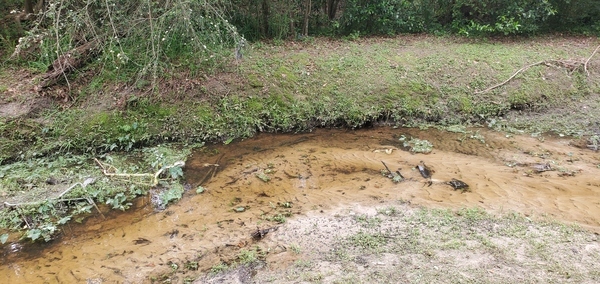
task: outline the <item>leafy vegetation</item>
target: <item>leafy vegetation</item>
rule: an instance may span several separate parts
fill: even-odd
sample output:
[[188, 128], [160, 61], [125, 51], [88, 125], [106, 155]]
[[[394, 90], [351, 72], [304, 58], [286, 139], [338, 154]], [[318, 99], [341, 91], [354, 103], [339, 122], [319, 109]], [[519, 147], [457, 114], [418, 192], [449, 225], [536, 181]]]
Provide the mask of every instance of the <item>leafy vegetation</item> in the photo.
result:
[[[5, 204], [14, 210], [0, 210], [0, 228], [18, 231], [25, 230], [23, 237], [34, 241], [41, 239], [48, 241], [54, 238], [61, 226], [72, 220], [79, 222], [94, 210], [98, 209], [97, 204], [107, 204], [111, 209], [126, 210], [132, 205], [131, 200], [139, 196], [148, 194], [153, 185], [152, 174], [144, 175], [138, 174], [148, 169], [157, 171], [188, 156], [190, 152], [190, 147], [184, 148], [173, 145], [169, 147], [161, 146], [146, 148], [128, 153], [103, 154], [101, 166], [87, 155], [62, 155], [54, 159], [46, 158], [30, 159], [5, 165], [0, 168], [2, 194], [7, 200]], [[170, 168], [159, 177], [161, 186], [166, 189], [156, 195], [162, 206], [181, 198], [184, 190], [180, 182], [182, 175], [181, 166]], [[100, 167], [110, 164], [110, 169]], [[104, 174], [117, 174], [112, 176]]]

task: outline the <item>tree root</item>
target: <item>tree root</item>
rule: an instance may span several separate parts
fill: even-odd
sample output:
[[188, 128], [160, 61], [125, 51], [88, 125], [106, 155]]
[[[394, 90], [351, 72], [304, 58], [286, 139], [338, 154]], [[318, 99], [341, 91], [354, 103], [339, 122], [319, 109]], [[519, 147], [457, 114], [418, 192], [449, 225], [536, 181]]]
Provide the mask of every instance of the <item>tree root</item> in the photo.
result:
[[480, 91], [475, 91], [475, 94], [480, 94], [485, 93], [502, 86], [506, 84], [516, 77], [519, 73], [523, 72], [532, 67], [540, 65], [555, 66], [562, 67], [570, 70], [570, 74], [576, 70], [582, 67], [588, 78], [590, 74], [588, 70], [588, 66], [589, 62], [593, 57], [600, 49], [600, 44], [586, 60], [547, 60], [541, 61], [527, 65], [521, 68], [514, 73], [506, 80], [498, 84], [492, 86]]

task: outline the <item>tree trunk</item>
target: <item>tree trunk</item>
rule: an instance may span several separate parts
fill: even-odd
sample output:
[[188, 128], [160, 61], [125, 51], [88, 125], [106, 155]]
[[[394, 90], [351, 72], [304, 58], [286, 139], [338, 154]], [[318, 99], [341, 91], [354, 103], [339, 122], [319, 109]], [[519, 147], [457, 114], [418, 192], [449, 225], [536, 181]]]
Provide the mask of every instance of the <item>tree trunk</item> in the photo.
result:
[[327, 0], [327, 12], [329, 20], [334, 20], [337, 12], [339, 1], [340, 0]]
[[29, 14], [34, 13], [33, 4], [33, 0], [25, 0], [24, 3], [24, 9], [26, 14]]
[[269, 29], [269, 15], [270, 13], [269, 8], [269, 4], [268, 0], [263, 0], [262, 3], [262, 22], [263, 20], [262, 26], [262, 30], [263, 36], [268, 37]]
[[305, 0], [305, 10], [304, 19], [303, 34], [304, 36], [308, 36], [308, 32], [309, 20], [311, 11], [311, 7], [312, 5], [311, 0]]

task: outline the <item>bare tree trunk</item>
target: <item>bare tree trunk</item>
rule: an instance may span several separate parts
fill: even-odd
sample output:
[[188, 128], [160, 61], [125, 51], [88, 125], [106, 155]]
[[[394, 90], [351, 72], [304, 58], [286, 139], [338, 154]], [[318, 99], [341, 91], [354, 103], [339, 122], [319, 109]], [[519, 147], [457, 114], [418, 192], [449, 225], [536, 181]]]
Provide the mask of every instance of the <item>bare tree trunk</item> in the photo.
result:
[[311, 0], [306, 0], [305, 2], [306, 4], [304, 18], [303, 34], [304, 36], [308, 36], [308, 32], [309, 20], [311, 11], [311, 7], [312, 5]]
[[24, 9], [26, 14], [29, 14], [34, 13], [33, 4], [33, 0], [25, 0], [24, 3]]

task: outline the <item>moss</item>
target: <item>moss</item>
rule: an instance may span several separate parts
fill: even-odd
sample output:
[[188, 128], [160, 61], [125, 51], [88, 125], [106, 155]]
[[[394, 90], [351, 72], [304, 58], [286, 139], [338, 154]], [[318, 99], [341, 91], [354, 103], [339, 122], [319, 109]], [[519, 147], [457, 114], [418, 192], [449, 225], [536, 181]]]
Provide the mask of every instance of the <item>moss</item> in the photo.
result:
[[249, 74], [247, 77], [248, 82], [251, 87], [254, 88], [260, 88], [264, 87], [264, 83], [259, 79], [257, 75], [253, 74]]

